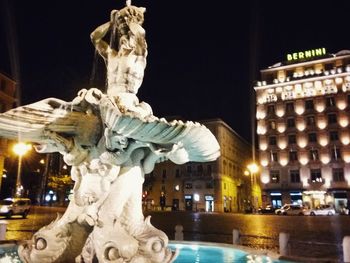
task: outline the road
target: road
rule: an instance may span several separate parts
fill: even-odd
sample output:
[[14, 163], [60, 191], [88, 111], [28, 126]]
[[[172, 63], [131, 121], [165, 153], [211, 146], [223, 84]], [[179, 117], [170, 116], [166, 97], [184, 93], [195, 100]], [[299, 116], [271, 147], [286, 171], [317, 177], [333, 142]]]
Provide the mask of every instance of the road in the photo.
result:
[[14, 216], [10, 219], [5, 218], [1, 218], [0, 222], [4, 221], [8, 223], [7, 225], [6, 240], [19, 240], [30, 239], [33, 233], [34, 233], [43, 226], [48, 224], [57, 218], [57, 214], [63, 214], [66, 208], [62, 207], [45, 207], [33, 206], [27, 218], [28, 219], [22, 219], [21, 216]]
[[[304, 257], [337, 258], [341, 258], [342, 253], [342, 249], [340, 245], [344, 236], [350, 234], [350, 216], [288, 216], [266, 215], [240, 214], [173, 212], [146, 212], [145, 215], [150, 215], [152, 224], [166, 233], [170, 239], [174, 239], [174, 229], [177, 224], [183, 225], [184, 229], [184, 240], [193, 240], [224, 243], [232, 243], [232, 229], [238, 229], [242, 236], [240, 240], [242, 244], [257, 248], [265, 248], [277, 251], [278, 247], [278, 236], [280, 232], [290, 233], [291, 251], [294, 255]], [[10, 219], [5, 219], [8, 223], [6, 238], [8, 240], [18, 240], [29, 239], [35, 231], [54, 220], [57, 216], [57, 213], [64, 213], [65, 208], [50, 207], [33, 207], [27, 219], [23, 219], [19, 217]], [[307, 244], [306, 242], [314, 242], [314, 244]]]
[[347, 235], [350, 236], [350, 216], [288, 216], [245, 214], [199, 213], [175, 212], [153, 212], [148, 214], [151, 216], [151, 222], [154, 226], [163, 230], [168, 235], [170, 239], [174, 239], [174, 229], [176, 224], [181, 224], [184, 228], [184, 240], [195, 240], [224, 243], [232, 243], [232, 229], [238, 229], [242, 236], [240, 240], [242, 244], [257, 248], [266, 248], [278, 251], [278, 237], [280, 232], [290, 233], [291, 251], [292, 255], [303, 257], [328, 258], [333, 259], [340, 259], [342, 255], [342, 238]]

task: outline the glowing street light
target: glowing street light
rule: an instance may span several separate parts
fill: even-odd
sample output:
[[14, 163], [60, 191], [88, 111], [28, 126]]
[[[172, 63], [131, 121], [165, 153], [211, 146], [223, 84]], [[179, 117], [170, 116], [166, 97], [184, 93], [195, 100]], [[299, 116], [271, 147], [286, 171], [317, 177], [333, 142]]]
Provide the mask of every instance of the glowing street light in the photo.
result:
[[250, 163], [247, 167], [250, 173], [253, 174], [257, 173], [259, 170], [259, 168], [257, 164], [255, 163]]
[[17, 172], [16, 187], [16, 191], [15, 195], [17, 196], [21, 196], [21, 193], [23, 189], [23, 187], [21, 184], [21, 174], [22, 162], [22, 158], [31, 148], [32, 147], [31, 144], [26, 144], [22, 142], [18, 142], [20, 143], [15, 144], [13, 148], [13, 152], [17, 155], [18, 155], [18, 167]]

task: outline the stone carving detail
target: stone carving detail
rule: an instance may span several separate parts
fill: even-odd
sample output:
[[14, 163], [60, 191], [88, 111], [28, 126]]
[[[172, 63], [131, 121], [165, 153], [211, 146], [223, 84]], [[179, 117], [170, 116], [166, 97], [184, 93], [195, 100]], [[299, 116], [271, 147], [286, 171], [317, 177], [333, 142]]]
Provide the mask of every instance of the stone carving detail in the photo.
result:
[[[190, 161], [214, 161], [220, 154], [220, 149], [217, 141], [211, 132], [199, 123], [176, 121], [168, 122], [153, 115], [151, 107], [146, 102], [140, 102], [136, 95], [141, 84], [146, 63], [147, 49], [145, 38], [145, 32], [142, 26], [144, 9], [129, 4], [120, 11], [115, 10], [111, 11], [111, 20], [96, 29], [91, 35], [92, 41], [100, 54], [106, 60], [108, 85], [106, 94], [95, 88], [81, 90], [71, 102], [66, 102], [53, 97], [0, 114], [0, 136], [16, 139], [19, 134], [22, 140], [34, 142], [36, 150], [41, 153], [60, 152], [65, 162], [72, 167], [71, 176], [75, 183], [72, 198], [64, 215], [35, 233], [30, 241], [23, 243], [18, 250], [23, 262], [108, 262], [157, 263], [172, 262], [176, 257], [176, 253], [167, 248], [168, 238], [164, 233], [151, 225], [149, 216], [145, 219], [142, 212], [142, 186], [145, 174], [153, 170], [155, 163], [167, 160], [180, 164]], [[103, 39], [109, 30], [116, 31], [116, 50]]]

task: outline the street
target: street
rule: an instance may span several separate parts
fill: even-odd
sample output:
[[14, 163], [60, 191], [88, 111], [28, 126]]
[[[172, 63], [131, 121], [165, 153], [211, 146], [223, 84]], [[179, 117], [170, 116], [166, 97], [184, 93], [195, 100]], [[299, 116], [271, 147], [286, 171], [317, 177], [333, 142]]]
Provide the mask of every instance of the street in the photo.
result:
[[30, 239], [33, 234], [40, 228], [45, 225], [49, 224], [51, 222], [57, 217], [57, 213], [63, 214], [66, 208], [62, 207], [45, 207], [33, 206], [31, 209], [27, 219], [24, 219], [20, 216], [13, 216], [10, 220], [4, 217], [0, 218], [0, 222], [4, 221], [8, 222], [6, 236], [6, 240], [19, 240]]
[[184, 240], [195, 240], [224, 243], [232, 243], [232, 229], [238, 229], [242, 236], [240, 240], [242, 244], [257, 248], [264, 248], [278, 251], [278, 237], [280, 232], [290, 233], [291, 248], [291, 254], [303, 257], [314, 257], [322, 258], [339, 259], [342, 254], [342, 250], [341, 246], [343, 237], [350, 234], [350, 216], [283, 216], [273, 215], [214, 213], [163, 212], [151, 212], [151, 223], [156, 227], [161, 229], [166, 232], [170, 239], [174, 239], [174, 229], [176, 224], [181, 224], [184, 228]]
[[[271, 249], [277, 251], [278, 247], [278, 236], [280, 232], [290, 233], [291, 251], [294, 255], [305, 257], [336, 258], [340, 258], [342, 253], [341, 246], [342, 240], [345, 235], [350, 235], [350, 216], [284, 216], [270, 215], [215, 213], [193, 213], [180, 211], [178, 212], [145, 212], [145, 216], [150, 215], [152, 224], [163, 231], [168, 235], [170, 240], [174, 239], [174, 229], [177, 224], [183, 225], [184, 229], [184, 239], [189, 241], [195, 240], [224, 243], [232, 243], [232, 229], [238, 229], [241, 234], [241, 244], [257, 248], [262, 248]], [[11, 219], [5, 219], [8, 223], [6, 238], [8, 240], [18, 240], [29, 239], [35, 231], [54, 220], [58, 213], [64, 213], [65, 208], [49, 207], [39, 207], [33, 206], [27, 220], [20, 217], [14, 217]]]

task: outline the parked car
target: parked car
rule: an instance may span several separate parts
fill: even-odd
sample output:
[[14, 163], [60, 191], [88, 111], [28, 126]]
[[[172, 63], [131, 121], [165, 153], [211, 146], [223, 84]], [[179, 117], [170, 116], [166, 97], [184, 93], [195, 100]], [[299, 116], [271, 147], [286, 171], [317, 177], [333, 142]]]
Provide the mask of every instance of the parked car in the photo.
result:
[[316, 208], [307, 210], [305, 214], [313, 216], [320, 215], [335, 215], [336, 213], [335, 209], [332, 206], [328, 205], [322, 205]]
[[20, 215], [24, 218], [26, 218], [30, 210], [31, 204], [31, 200], [27, 198], [6, 198], [8, 199], [1, 200], [0, 203], [0, 215], [5, 216], [7, 217], [5, 218], [10, 218], [14, 215]]
[[303, 206], [294, 204], [285, 204], [280, 208], [275, 210], [275, 214], [280, 215], [303, 215], [306, 213], [307, 209], [306, 210]]
[[267, 205], [265, 208], [259, 207], [257, 211], [260, 214], [274, 214], [276, 209], [277, 208], [275, 208], [271, 205]]

